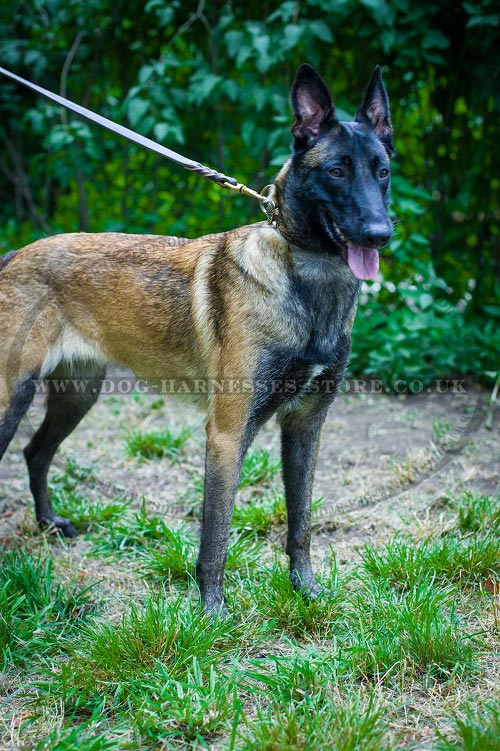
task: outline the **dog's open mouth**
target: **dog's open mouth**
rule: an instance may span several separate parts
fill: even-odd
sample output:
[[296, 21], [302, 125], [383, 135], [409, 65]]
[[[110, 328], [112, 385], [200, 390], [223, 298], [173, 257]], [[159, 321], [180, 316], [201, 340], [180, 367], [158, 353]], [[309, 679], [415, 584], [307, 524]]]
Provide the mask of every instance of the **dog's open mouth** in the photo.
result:
[[344, 259], [355, 277], [362, 280], [371, 279], [377, 274], [379, 267], [379, 253], [377, 249], [363, 247], [355, 244], [348, 239], [335, 222], [331, 219], [322, 210], [321, 214], [326, 231], [330, 238], [339, 248]]

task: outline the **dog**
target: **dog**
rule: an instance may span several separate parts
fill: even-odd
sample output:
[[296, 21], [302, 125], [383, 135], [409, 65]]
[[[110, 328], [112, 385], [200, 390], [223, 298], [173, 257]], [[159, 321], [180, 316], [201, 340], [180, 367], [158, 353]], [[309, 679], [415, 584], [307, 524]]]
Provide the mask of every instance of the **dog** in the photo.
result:
[[[48, 495], [47, 473], [56, 450], [96, 402], [107, 363], [120, 363], [153, 385], [166, 378], [224, 385], [195, 395], [198, 402], [207, 409], [205, 478], [201, 537], [196, 573], [205, 612], [227, 614], [222, 586], [234, 503], [244, 455], [261, 426], [275, 413], [281, 430], [281, 451], [288, 520], [287, 550], [293, 587], [312, 599], [323, 591], [314, 576], [310, 559], [310, 501], [321, 428], [347, 365], [361, 279], [373, 278], [378, 269], [379, 251], [391, 240], [392, 224], [388, 214], [391, 157], [394, 149], [388, 98], [379, 66], [374, 70], [353, 122], [339, 122], [327, 84], [308, 63], [299, 67], [291, 91], [293, 152], [275, 179], [272, 196], [278, 210], [271, 222], [261, 222], [193, 240], [147, 235], [73, 233], [42, 239], [0, 258], [0, 459], [34, 396], [36, 380], [48, 379], [46, 417], [24, 450], [38, 523], [71, 537], [76, 534], [69, 520], [55, 514]], [[52, 378], [84, 378], [88, 388], [57, 393]]]

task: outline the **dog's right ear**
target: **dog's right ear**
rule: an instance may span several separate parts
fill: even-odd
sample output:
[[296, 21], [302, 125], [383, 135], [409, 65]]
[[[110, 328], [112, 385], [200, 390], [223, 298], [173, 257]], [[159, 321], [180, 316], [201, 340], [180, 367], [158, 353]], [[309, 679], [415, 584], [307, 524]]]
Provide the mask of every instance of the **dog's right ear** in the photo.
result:
[[291, 94], [291, 101], [294, 117], [294, 121], [291, 129], [294, 137], [294, 148], [303, 149], [308, 147], [325, 131], [338, 123], [334, 113], [334, 107], [330, 93], [324, 81], [311, 65], [302, 64], [297, 71]]

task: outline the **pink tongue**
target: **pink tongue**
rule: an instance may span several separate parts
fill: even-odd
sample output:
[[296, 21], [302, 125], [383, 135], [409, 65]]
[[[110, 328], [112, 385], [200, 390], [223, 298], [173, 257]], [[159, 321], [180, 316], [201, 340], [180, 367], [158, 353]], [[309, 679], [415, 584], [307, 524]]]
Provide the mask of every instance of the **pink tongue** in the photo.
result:
[[377, 250], [354, 245], [348, 242], [348, 264], [354, 276], [360, 279], [371, 279], [377, 274], [379, 267], [379, 254]]

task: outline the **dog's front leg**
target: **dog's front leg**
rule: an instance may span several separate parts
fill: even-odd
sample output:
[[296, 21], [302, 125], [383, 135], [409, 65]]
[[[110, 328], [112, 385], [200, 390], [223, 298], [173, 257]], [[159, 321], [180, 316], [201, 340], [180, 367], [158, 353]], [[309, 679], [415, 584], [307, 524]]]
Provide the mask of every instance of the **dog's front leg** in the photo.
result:
[[310, 525], [312, 488], [321, 430], [326, 414], [326, 409], [311, 414], [292, 413], [281, 419], [282, 439], [282, 461], [288, 520], [288, 532], [286, 552], [290, 558], [290, 575], [294, 589], [303, 591], [306, 596], [315, 597], [324, 590], [314, 577], [310, 557]]
[[249, 441], [245, 424], [245, 415], [238, 416], [239, 410], [232, 409], [233, 396], [221, 395], [207, 423], [207, 435], [204, 498], [200, 547], [196, 571], [204, 610], [211, 613], [227, 616], [223, 591], [224, 570], [227, 557], [232, 516], [236, 492], [240, 477], [242, 461]]

